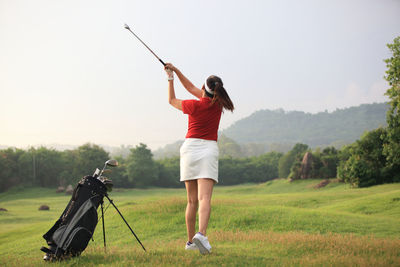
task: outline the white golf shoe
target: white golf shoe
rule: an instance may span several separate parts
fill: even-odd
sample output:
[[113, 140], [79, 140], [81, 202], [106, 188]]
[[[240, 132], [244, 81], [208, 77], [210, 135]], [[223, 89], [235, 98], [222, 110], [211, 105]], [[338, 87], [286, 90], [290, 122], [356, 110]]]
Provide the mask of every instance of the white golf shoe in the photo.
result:
[[196, 245], [195, 243], [192, 243], [188, 241], [186, 244], [185, 249], [186, 250], [197, 250], [199, 249]]
[[197, 232], [193, 238], [193, 242], [195, 243], [199, 250], [202, 255], [211, 253], [211, 246], [208, 240], [208, 238], [199, 232], [198, 233]]

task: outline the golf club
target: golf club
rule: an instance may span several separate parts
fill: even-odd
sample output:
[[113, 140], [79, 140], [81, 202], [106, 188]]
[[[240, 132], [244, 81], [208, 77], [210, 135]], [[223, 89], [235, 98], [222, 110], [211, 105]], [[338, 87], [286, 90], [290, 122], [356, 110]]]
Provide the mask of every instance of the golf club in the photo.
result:
[[130, 31], [144, 46], [159, 60], [164, 66], [166, 65], [152, 50], [137, 36], [130, 28], [126, 23], [124, 26], [124, 28]]

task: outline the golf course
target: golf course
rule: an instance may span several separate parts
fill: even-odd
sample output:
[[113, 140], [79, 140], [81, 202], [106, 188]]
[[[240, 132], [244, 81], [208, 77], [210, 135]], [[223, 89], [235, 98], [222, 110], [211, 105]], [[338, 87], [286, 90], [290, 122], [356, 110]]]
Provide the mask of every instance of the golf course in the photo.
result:
[[[218, 186], [214, 189], [210, 222], [207, 234], [213, 249], [210, 255], [202, 256], [196, 251], [185, 251], [186, 233], [184, 213], [186, 205], [186, 194], [184, 189], [114, 189], [109, 195], [145, 246], [147, 253], [143, 250], [113, 207], [105, 202], [106, 211], [105, 218], [107, 249], [104, 249], [101, 219], [97, 226], [94, 237], [80, 257], [72, 258], [61, 262], [45, 263], [42, 259], [44, 253], [38, 249], [46, 244], [42, 236], [54, 223], [63, 211], [71, 196], [55, 193], [54, 189], [33, 188], [13, 189], [0, 194], [0, 207], [8, 211], [0, 211], [0, 266], [41, 266], [51, 264], [55, 266], [320, 266], [400, 266], [400, 184], [387, 184], [364, 188], [351, 188], [348, 184], [340, 183], [334, 180], [321, 189], [316, 186], [323, 180], [301, 180], [290, 182], [286, 179], [277, 179], [261, 184], [249, 184], [234, 186]], [[48, 205], [51, 210], [43, 211], [37, 210], [42, 205]]]

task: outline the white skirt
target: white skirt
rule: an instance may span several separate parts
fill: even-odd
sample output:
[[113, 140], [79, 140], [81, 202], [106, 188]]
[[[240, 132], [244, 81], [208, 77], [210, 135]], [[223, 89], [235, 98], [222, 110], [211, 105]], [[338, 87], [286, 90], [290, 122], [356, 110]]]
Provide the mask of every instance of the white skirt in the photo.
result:
[[218, 184], [218, 160], [219, 152], [217, 142], [212, 140], [208, 140], [193, 138], [187, 138], [184, 142], [180, 149], [180, 181], [194, 180], [201, 178], [208, 178], [212, 179]]

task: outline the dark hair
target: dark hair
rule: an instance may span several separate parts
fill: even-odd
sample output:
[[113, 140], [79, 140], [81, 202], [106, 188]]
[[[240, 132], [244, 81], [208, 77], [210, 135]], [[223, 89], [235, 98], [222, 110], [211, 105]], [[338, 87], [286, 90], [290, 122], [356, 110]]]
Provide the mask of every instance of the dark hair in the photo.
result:
[[206, 82], [209, 89], [214, 92], [213, 96], [209, 96], [212, 98], [212, 104], [217, 103], [219, 104], [222, 109], [226, 109], [231, 111], [232, 113], [234, 109], [234, 106], [231, 100], [224, 87], [223, 88], [223, 83], [221, 79], [218, 76], [212, 75], [207, 78]]

